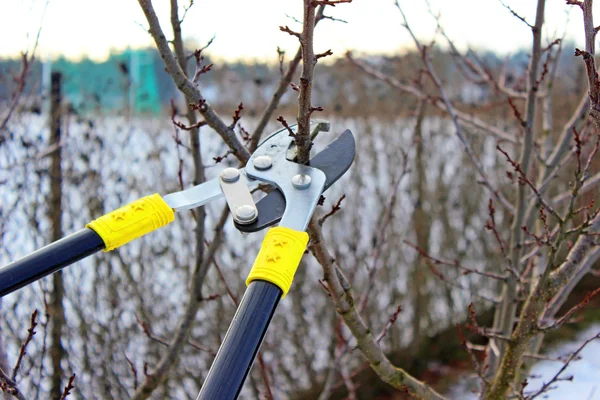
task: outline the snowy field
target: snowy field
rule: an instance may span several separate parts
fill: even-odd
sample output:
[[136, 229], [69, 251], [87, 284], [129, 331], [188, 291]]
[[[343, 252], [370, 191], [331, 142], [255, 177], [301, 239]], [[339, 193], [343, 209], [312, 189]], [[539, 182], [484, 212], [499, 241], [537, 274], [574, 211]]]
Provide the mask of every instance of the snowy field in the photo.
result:
[[[65, 269], [67, 317], [69, 321], [69, 369], [78, 372], [79, 384], [85, 388], [78, 398], [127, 398], [133, 386], [127, 355], [141, 371], [144, 362], [155, 363], [160, 349], [141, 332], [135, 318], [146, 313], [154, 320], [153, 330], [170, 338], [186, 299], [191, 265], [194, 258], [193, 221], [188, 215], [180, 214], [174, 224], [109, 254], [100, 254]], [[362, 292], [368, 281], [370, 268], [377, 269], [368, 308], [363, 314], [374, 331], [382, 330], [399, 303], [404, 309], [382, 343], [385, 352], [407, 347], [414, 335], [412, 285], [416, 252], [401, 244], [405, 239], [415, 241], [414, 213], [417, 200], [413, 121], [402, 119], [387, 121], [355, 118], [331, 120], [332, 133], [321, 133], [315, 151], [345, 129], [351, 129], [356, 136], [358, 152], [354, 165], [342, 179], [327, 192], [325, 205], [316, 212], [323, 214], [345, 193], [342, 210], [326, 222], [324, 233], [338, 262], [351, 277], [358, 294]], [[107, 117], [85, 123], [71, 118], [66, 122], [63, 145], [64, 199], [63, 231], [67, 234], [82, 228], [89, 220], [140, 197], [157, 192], [163, 194], [178, 190], [179, 156], [184, 162], [182, 177], [185, 188], [191, 186], [191, 158], [187, 147], [175, 145], [173, 126], [167, 118], [136, 120]], [[487, 195], [471, 183], [476, 179], [471, 168], [464, 168], [463, 150], [446, 122], [435, 117], [424, 121], [425, 175], [430, 196], [423, 201], [431, 216], [430, 252], [446, 259], [461, 258], [463, 263], [475, 265], [491, 262], [481, 230], [487, 215]], [[310, 375], [324, 373], [331, 363], [332, 326], [328, 318], [335, 312], [319, 283], [323, 272], [310, 256], [305, 258], [289, 298], [280, 305], [263, 346], [264, 359], [288, 374], [272, 374], [276, 398], [287, 398], [289, 393], [311, 385]], [[45, 117], [26, 116], [15, 120], [12, 130], [16, 138], [0, 147], [0, 226], [0, 266], [43, 246], [49, 230], [45, 208], [48, 180], [44, 173], [49, 161], [43, 155], [47, 133]], [[445, 269], [446, 276], [456, 278], [457, 288], [450, 289], [431, 276], [424, 284], [430, 300], [422, 332], [434, 332], [462, 319], [469, 303], [480, 301], [474, 294], [492, 296], [491, 287], [475, 275], [465, 276]], [[230, 222], [225, 225], [225, 245], [218, 256], [224, 278], [238, 298], [244, 292], [244, 280], [264, 234], [241, 235]], [[12, 337], [7, 340], [9, 359], [14, 361], [32, 308], [43, 309], [48, 284], [45, 278], [27, 288], [5, 297], [0, 321]], [[600, 399], [600, 361], [600, 342], [591, 342], [582, 353], [583, 359], [573, 363], [564, 375], [574, 375], [573, 382], [560, 382], [547, 398]], [[236, 308], [226, 296], [201, 308], [192, 337], [215, 350]], [[177, 398], [193, 398], [213, 358], [205, 353], [187, 353], [182, 359], [177, 373], [187, 374], [175, 392]], [[202, 129], [202, 152], [208, 180], [217, 176], [223, 168], [238, 165], [232, 157], [217, 165], [212, 159], [227, 151], [219, 137], [207, 127]], [[386, 243], [377, 259], [373, 254], [373, 242], [381, 223], [382, 211], [390, 201], [392, 184], [400, 175], [405, 151], [410, 171], [400, 182]], [[528, 390], [535, 391], [562, 366], [556, 362], [541, 362], [535, 366]], [[486, 170], [497, 169], [495, 141], [488, 138], [477, 143]], [[550, 351], [550, 357], [563, 355], [600, 330], [599, 325], [581, 334], [578, 340]], [[226, 292], [220, 279], [212, 268], [206, 279], [207, 294]], [[23, 388], [30, 393], [45, 388], [36, 374], [23, 378]], [[209, 228], [218, 218], [224, 199], [207, 206]], [[341, 361], [353, 368], [359, 368], [363, 360], [355, 351]], [[452, 399], [475, 399], [463, 385], [455, 387]], [[251, 131], [256, 121], [243, 118], [244, 127]], [[42, 351], [38, 341], [27, 350], [32, 354]], [[91, 327], [94, 333], [89, 337], [79, 333]], [[97, 396], [88, 397], [88, 387], [98, 391]], [[264, 135], [280, 127], [271, 123]], [[102, 385], [103, 373], [112, 386]], [[180, 132], [183, 144], [187, 143], [186, 132]], [[94, 365], [107, 366], [99, 374]], [[212, 240], [213, 230], [207, 229], [208, 240]], [[292, 355], [280, 349], [296, 349]]]
[[[578, 360], [572, 361], [559, 377], [563, 379], [572, 377], [572, 380], [565, 380], [552, 384], [550, 390], [536, 398], [542, 399], [563, 400], [600, 400], [600, 340], [595, 340], [587, 344], [579, 354]], [[536, 393], [544, 384], [552, 379], [560, 370], [563, 366], [563, 362], [544, 360], [533, 366], [525, 394]], [[582, 343], [600, 333], [600, 324], [595, 324], [579, 334], [574, 340], [556, 345], [544, 354], [550, 358], [566, 358], [580, 347]], [[464, 382], [453, 388], [450, 394], [450, 398], [456, 400], [475, 400], [479, 398], [468, 391]]]

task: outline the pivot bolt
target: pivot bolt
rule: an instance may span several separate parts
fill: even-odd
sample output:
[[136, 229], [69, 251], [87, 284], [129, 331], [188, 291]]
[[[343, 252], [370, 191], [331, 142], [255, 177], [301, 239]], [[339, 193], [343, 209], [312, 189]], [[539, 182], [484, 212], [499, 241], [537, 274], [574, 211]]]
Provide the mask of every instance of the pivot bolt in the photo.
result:
[[240, 174], [239, 170], [235, 168], [226, 168], [221, 172], [220, 176], [223, 181], [228, 183], [232, 183], [237, 181], [238, 179], [239, 181]]
[[304, 174], [297, 174], [299, 175], [295, 175], [292, 179], [292, 183], [295, 188], [300, 190], [308, 188], [310, 186], [312, 178], [308, 175]]
[[254, 167], [259, 170], [267, 170], [271, 168], [272, 166], [272, 159], [270, 156], [262, 155], [264, 156], [259, 156], [254, 159], [253, 162]]
[[257, 217], [257, 212], [254, 206], [248, 205], [242, 205], [235, 210], [235, 220], [240, 224], [249, 224], [255, 221]]

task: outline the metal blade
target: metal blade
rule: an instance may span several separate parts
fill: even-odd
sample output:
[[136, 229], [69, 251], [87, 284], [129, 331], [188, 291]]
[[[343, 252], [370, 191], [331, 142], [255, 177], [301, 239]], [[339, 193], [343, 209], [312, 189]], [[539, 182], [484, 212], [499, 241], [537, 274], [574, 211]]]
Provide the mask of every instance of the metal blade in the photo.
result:
[[199, 207], [224, 196], [221, 188], [218, 179], [214, 179], [182, 191], [169, 194], [164, 196], [163, 199], [170, 207], [176, 211], [181, 211]]
[[[356, 151], [356, 144], [352, 133], [348, 129], [333, 141], [324, 149], [310, 160], [309, 166], [317, 168], [324, 172], [326, 177], [325, 183], [323, 191], [327, 190], [336, 181], [348, 170], [354, 159]], [[242, 225], [235, 223], [236, 228], [243, 232], [255, 232], [278, 223], [284, 213], [286, 206], [286, 202], [282, 193], [278, 190], [274, 190], [257, 202], [258, 218], [254, 223], [246, 225]]]

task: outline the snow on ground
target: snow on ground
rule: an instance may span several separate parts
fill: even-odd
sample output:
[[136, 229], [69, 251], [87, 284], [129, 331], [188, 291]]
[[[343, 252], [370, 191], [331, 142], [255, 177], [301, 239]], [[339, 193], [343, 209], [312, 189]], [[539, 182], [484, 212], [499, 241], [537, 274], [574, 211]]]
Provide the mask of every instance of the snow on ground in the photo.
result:
[[[562, 378], [573, 377], [572, 381], [561, 381], [552, 385], [552, 389], [537, 398], [541, 399], [562, 400], [600, 400], [600, 340], [596, 340], [589, 343], [580, 353], [579, 359], [570, 363], [566, 370], [559, 376]], [[538, 363], [533, 367], [525, 394], [537, 392], [545, 383], [552, 379], [563, 366], [562, 362], [545, 360]], [[581, 346], [583, 342], [597, 335], [600, 331], [600, 324], [595, 324], [579, 334], [573, 341], [561, 343], [546, 353], [549, 358], [567, 357]], [[469, 391], [469, 385], [473, 381], [463, 381], [451, 390], [448, 398], [459, 400], [474, 400], [479, 398]]]

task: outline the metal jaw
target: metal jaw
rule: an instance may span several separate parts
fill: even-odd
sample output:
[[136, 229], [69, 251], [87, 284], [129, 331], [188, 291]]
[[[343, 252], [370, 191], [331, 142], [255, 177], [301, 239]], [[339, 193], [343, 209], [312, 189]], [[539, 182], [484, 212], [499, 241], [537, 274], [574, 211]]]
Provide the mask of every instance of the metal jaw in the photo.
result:
[[[348, 170], [352, 163], [356, 152], [356, 146], [354, 138], [350, 131], [346, 130], [332, 141], [320, 152], [315, 155], [309, 162], [309, 166], [316, 168], [325, 173], [326, 179], [324, 188], [324, 192], [339, 179]], [[286, 199], [280, 190], [273, 190], [260, 200], [256, 204], [258, 211], [258, 218], [254, 223], [243, 225], [235, 223], [236, 228], [242, 232], [250, 233], [260, 231], [267, 227], [277, 224], [281, 219], [286, 209]], [[291, 156], [288, 152], [288, 160]], [[256, 166], [256, 161], [252, 164]]]
[[[324, 149], [311, 159], [308, 166], [297, 164], [290, 161], [294, 156], [293, 138], [289, 136], [288, 131], [284, 128], [276, 132], [265, 140], [251, 157], [246, 167], [238, 170], [232, 168], [226, 169], [235, 175], [235, 171], [239, 171], [240, 179], [234, 183], [239, 186], [239, 190], [232, 190], [228, 199], [228, 204], [234, 216], [234, 222], [237, 229], [243, 232], [255, 232], [275, 224], [281, 220], [281, 225], [300, 230], [304, 229], [322, 193], [342, 176], [352, 164], [356, 151], [354, 137], [348, 129], [337, 137]], [[224, 184], [217, 178], [185, 190], [163, 196], [164, 201], [175, 211], [181, 211], [199, 207], [227, 195], [231, 186], [231, 182]], [[273, 190], [255, 204], [247, 195], [262, 182], [267, 182], [276, 186], [280, 190]], [[252, 213], [250, 206], [257, 211], [257, 218], [252, 222], [248, 218]], [[248, 189], [240, 187], [243, 179]], [[297, 125], [290, 128], [295, 132]], [[239, 213], [235, 211], [244, 206]], [[323, 173], [325, 177], [323, 186]]]
[[[268, 138], [253, 154], [246, 166], [246, 172], [249, 177], [273, 184], [283, 193], [287, 204], [279, 225], [301, 231], [305, 230], [316, 207], [321, 194], [324, 188], [326, 177], [324, 173], [319, 169], [295, 163], [287, 160], [286, 155], [288, 149], [292, 143], [293, 138], [287, 134], [278, 133]], [[270, 168], [264, 168], [264, 160], [268, 157], [271, 162]]]

